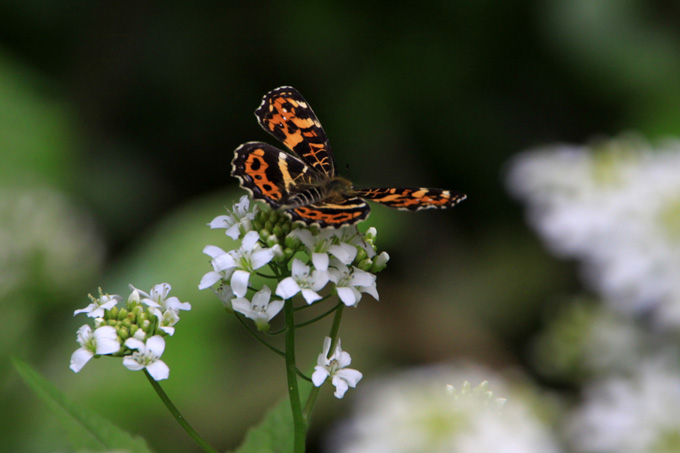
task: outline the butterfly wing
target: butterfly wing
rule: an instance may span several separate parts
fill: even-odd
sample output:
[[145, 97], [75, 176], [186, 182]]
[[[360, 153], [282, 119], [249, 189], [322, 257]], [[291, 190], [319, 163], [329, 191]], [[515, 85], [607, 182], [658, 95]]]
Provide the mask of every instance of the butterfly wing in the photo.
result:
[[353, 197], [339, 197], [335, 199], [326, 200], [305, 206], [301, 206], [287, 211], [291, 216], [294, 221], [301, 221], [309, 225], [317, 225], [322, 228], [338, 228], [355, 224], [366, 219], [370, 212], [370, 208], [366, 202], [359, 198]]
[[447, 190], [426, 188], [375, 188], [355, 189], [351, 192], [356, 196], [397, 209], [415, 211], [427, 209], [445, 209], [454, 206], [465, 199], [466, 195], [456, 192]]
[[238, 178], [241, 187], [249, 191], [254, 198], [264, 200], [274, 208], [282, 207], [287, 205], [292, 195], [298, 192], [300, 187], [304, 187], [309, 185], [319, 178], [318, 173], [299, 159], [268, 144], [260, 142], [249, 142], [237, 147], [232, 163], [232, 176]]
[[319, 172], [330, 177], [335, 176], [335, 164], [327, 137], [319, 121], [309, 105], [298, 91], [288, 86], [274, 89], [265, 95], [259, 107], [254, 111], [260, 126], [284, 144], [304, 162]]

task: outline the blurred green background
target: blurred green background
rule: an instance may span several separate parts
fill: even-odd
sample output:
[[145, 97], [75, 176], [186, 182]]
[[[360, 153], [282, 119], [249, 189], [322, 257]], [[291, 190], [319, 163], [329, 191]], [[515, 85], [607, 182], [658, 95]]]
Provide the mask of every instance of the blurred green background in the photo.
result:
[[[250, 339], [209, 292], [198, 292], [197, 283], [210, 266], [201, 251], [205, 244], [229, 246], [222, 232], [205, 226], [243, 193], [229, 174], [233, 149], [247, 140], [274, 141], [257, 125], [253, 112], [266, 92], [280, 85], [294, 85], [310, 102], [327, 131], [341, 172], [361, 186], [422, 185], [460, 190], [470, 198], [451, 211], [410, 214], [375, 206], [367, 224], [379, 228], [378, 245], [393, 258], [378, 279], [379, 303], [367, 297], [356, 310], [348, 310], [341, 331], [344, 346], [367, 378], [405, 366], [468, 358], [495, 366], [517, 366], [532, 374], [526, 351], [553, 299], [580, 286], [573, 265], [551, 258], [524, 222], [522, 212], [503, 189], [503, 165], [519, 151], [551, 142], [584, 142], [595, 137], [635, 130], [652, 140], [680, 133], [680, 3], [668, 0], [479, 0], [424, 2], [281, 2], [274, 4], [206, 1], [202, 2], [0, 1], [0, 292], [1, 407], [7, 416], [0, 430], [6, 451], [68, 451], [68, 441], [56, 420], [18, 378], [6, 358], [11, 354], [24, 358], [72, 398], [146, 439], [156, 451], [196, 451], [150, 390], [142, 375], [128, 372], [115, 360], [95, 360], [77, 375], [67, 369], [77, 327], [87, 321], [71, 312], [87, 305], [87, 292], [126, 293], [128, 282], [146, 290], [165, 280], [173, 285], [173, 294], [194, 305], [182, 318], [164, 356], [172, 371], [164, 386], [193, 425], [222, 450], [237, 445], [246, 430], [285, 392], [283, 363]], [[325, 390], [314, 419], [313, 444], [346, 412], [353, 393], [339, 403]], [[328, 325], [300, 334], [300, 366], [314, 362]]]

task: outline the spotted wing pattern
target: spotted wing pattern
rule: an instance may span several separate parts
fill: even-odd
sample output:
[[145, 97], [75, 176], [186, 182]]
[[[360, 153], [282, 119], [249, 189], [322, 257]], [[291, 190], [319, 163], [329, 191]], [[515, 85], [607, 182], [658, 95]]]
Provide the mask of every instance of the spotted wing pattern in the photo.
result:
[[232, 163], [232, 176], [238, 178], [241, 186], [250, 192], [253, 198], [263, 200], [274, 208], [284, 210], [293, 220], [326, 228], [337, 228], [355, 224], [367, 218], [371, 210], [365, 199], [394, 208], [414, 211], [428, 209], [440, 209], [452, 207], [467, 197], [463, 194], [447, 190], [424, 188], [356, 188], [347, 180], [336, 176], [335, 165], [327, 137], [311, 108], [298, 91], [291, 87], [279, 87], [265, 95], [255, 114], [261, 126], [288, 147], [294, 154], [289, 154], [263, 142], [249, 142], [237, 147]]
[[440, 209], [452, 207], [467, 197], [463, 194], [447, 190], [424, 188], [368, 188], [366, 189], [354, 189], [353, 194], [359, 197], [391, 207], [402, 210], [406, 210], [415, 211], [427, 209]]
[[288, 205], [291, 195], [299, 190], [299, 187], [313, 185], [318, 178], [315, 171], [300, 160], [293, 156], [265, 143], [259, 142], [249, 142], [237, 147], [232, 164], [232, 175], [238, 178], [241, 186], [249, 191], [254, 198], [263, 200], [275, 208], [280, 208]]
[[309, 166], [322, 173], [331, 177], [335, 175], [335, 164], [327, 137], [319, 121], [309, 105], [298, 91], [291, 87], [278, 87], [265, 95], [260, 106], [256, 109], [255, 114], [260, 125], [268, 132], [284, 144]]

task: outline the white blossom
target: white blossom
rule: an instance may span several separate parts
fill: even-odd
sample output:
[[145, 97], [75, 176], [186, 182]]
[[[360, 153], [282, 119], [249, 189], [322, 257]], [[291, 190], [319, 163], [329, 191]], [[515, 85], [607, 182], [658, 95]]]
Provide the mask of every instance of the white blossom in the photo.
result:
[[92, 302], [87, 307], [80, 309], [74, 311], [74, 316], [80, 313], [86, 313], [88, 317], [97, 318], [103, 317], [105, 312], [116, 306], [117, 303], [122, 300], [122, 297], [118, 295], [111, 295], [105, 294], [97, 298], [91, 297]]
[[329, 269], [329, 278], [335, 284], [335, 288], [339, 298], [346, 306], [356, 306], [360, 300], [362, 292], [367, 292], [378, 300], [378, 294], [376, 288], [376, 277], [375, 275], [354, 267], [348, 267], [340, 263], [334, 263], [334, 267]]
[[171, 285], [167, 283], [162, 283], [154, 286], [149, 293], [140, 290], [131, 285], [129, 286], [133, 291], [131, 295], [133, 294], [142, 295], [141, 302], [150, 307], [154, 308], [158, 308], [163, 311], [168, 310], [191, 310], [191, 304], [187, 302], [181, 302], [176, 296], [168, 297], [169, 293], [171, 289]]
[[362, 373], [354, 369], [347, 368], [351, 363], [351, 358], [349, 354], [341, 349], [340, 339], [339, 338], [332, 356], [328, 357], [331, 346], [331, 338], [326, 336], [324, 340], [323, 351], [319, 355], [317, 361], [312, 377], [312, 382], [316, 387], [320, 387], [327, 378], [331, 377], [332, 383], [336, 388], [334, 394], [338, 399], [342, 399], [349, 387], [354, 388], [362, 378]]
[[252, 222], [255, 216], [255, 211], [250, 212], [250, 201], [249, 196], [245, 195], [240, 198], [239, 202], [235, 203], [232, 210], [227, 210], [228, 214], [219, 216], [212, 220], [209, 225], [212, 229], [221, 228], [226, 228], [226, 235], [236, 241], [242, 233], [244, 234], [252, 230]]
[[[539, 418], [525, 390], [511, 392], [507, 383], [498, 375], [478, 367], [457, 365], [421, 368], [364, 383], [354, 399], [355, 409], [352, 417], [335, 431], [328, 443], [330, 451], [346, 453], [402, 453], [411, 452], [446, 453], [555, 453], [560, 451], [546, 424]], [[505, 398], [493, 397], [496, 392], [501, 392]], [[473, 388], [468, 382], [482, 382]], [[494, 388], [493, 395], [488, 389]]]
[[322, 271], [328, 270], [330, 254], [347, 266], [352, 263], [357, 254], [357, 250], [355, 246], [342, 242], [336, 243], [337, 239], [336, 233], [332, 230], [320, 230], [315, 236], [311, 231], [304, 229], [299, 229], [294, 231], [302, 242], [307, 248], [311, 256], [313, 265], [315, 269]]
[[586, 387], [583, 404], [573, 411], [567, 427], [567, 437], [574, 451], [586, 453], [605, 452], [635, 453], [680, 451], [680, 428], [677, 422], [680, 417], [680, 370], [674, 360], [667, 360], [663, 358], [652, 358], [639, 363], [626, 375], [608, 377], [591, 383]]
[[131, 355], [124, 357], [123, 361], [123, 365], [130, 370], [135, 371], [146, 369], [155, 381], [166, 379], [169, 377], [169, 368], [160, 358], [164, 351], [165, 347], [165, 340], [159, 335], [154, 335], [144, 342], [136, 338], [128, 338], [124, 345], [130, 349], [135, 350]]
[[216, 246], [207, 246], [203, 251], [213, 258], [211, 262], [214, 270], [204, 275], [199, 285], [199, 289], [204, 289], [211, 286], [221, 280], [229, 280], [231, 289], [237, 297], [244, 297], [247, 291], [251, 273], [270, 262], [274, 257], [273, 249], [262, 249], [259, 245], [259, 232], [251, 231], [244, 236], [240, 249], [225, 252]]
[[83, 325], [78, 329], [77, 336], [77, 341], [82, 346], [71, 355], [70, 368], [76, 373], [80, 371], [89, 360], [96, 355], [104, 355], [116, 353], [120, 350], [120, 343], [115, 329], [110, 326], [103, 326], [99, 327], [93, 332], [89, 325]]
[[233, 310], [241, 313], [248, 318], [253, 320], [257, 326], [258, 330], [265, 331], [269, 330], [269, 321], [280, 312], [284, 305], [284, 301], [280, 300], [270, 300], [271, 294], [271, 289], [266, 285], [252, 297], [252, 302], [243, 297], [231, 300]]
[[309, 305], [322, 298], [318, 293], [326, 284], [329, 280], [328, 272], [319, 270], [311, 271], [310, 267], [306, 265], [296, 257], [292, 264], [292, 269], [291, 276], [284, 279], [277, 285], [276, 294], [285, 300], [289, 299], [301, 292], [303, 297]]
[[654, 149], [642, 142], [620, 139], [589, 147], [559, 146], [520, 155], [511, 165], [508, 181], [510, 189], [527, 204], [530, 222], [544, 238], [550, 249], [561, 256], [578, 258], [582, 263], [585, 278], [614, 308], [630, 315], [645, 315], [660, 328], [680, 329], [680, 279], [676, 278], [680, 270], [680, 177], [680, 142], [671, 142]]

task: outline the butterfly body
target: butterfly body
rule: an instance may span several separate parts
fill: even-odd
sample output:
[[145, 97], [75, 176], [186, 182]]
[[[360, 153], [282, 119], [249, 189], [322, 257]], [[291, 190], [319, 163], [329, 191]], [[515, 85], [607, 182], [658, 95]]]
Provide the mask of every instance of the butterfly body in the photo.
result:
[[334, 228], [355, 224], [367, 218], [371, 210], [365, 199], [398, 209], [415, 210], [450, 207], [465, 199], [465, 195], [447, 190], [423, 188], [357, 188], [348, 180], [336, 175], [335, 164], [327, 137], [312, 109], [296, 89], [289, 87], [280, 87], [266, 94], [261, 104], [255, 111], [259, 124], [295, 154], [289, 154], [263, 142], [249, 142], [237, 147], [232, 164], [232, 175], [238, 178], [241, 186], [250, 192], [254, 198], [263, 200], [274, 208], [283, 210], [295, 221], [300, 221], [310, 225]]

